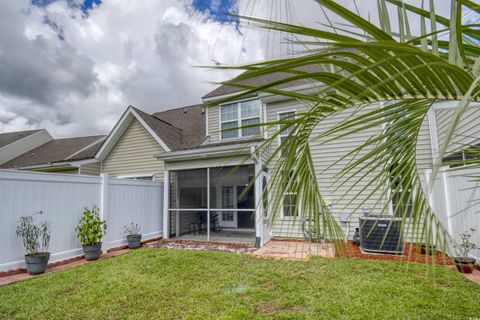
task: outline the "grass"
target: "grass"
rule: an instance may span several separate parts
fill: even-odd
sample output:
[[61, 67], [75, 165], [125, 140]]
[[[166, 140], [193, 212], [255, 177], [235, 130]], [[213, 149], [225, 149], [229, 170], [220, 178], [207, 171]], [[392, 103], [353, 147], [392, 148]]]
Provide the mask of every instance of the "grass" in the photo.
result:
[[144, 248], [122, 256], [85, 265], [65, 271], [49, 274], [0, 288], [0, 319], [64, 319], [68, 318], [81, 319], [180, 319], [371, 319], [467, 319], [480, 317], [480, 286], [470, 282], [457, 273], [440, 266], [434, 267], [426, 265], [352, 259], [341, 259], [331, 260], [316, 258], [308, 262], [297, 262], [261, 259], [245, 255], [210, 252], [193, 252], [169, 249], [154, 249]]

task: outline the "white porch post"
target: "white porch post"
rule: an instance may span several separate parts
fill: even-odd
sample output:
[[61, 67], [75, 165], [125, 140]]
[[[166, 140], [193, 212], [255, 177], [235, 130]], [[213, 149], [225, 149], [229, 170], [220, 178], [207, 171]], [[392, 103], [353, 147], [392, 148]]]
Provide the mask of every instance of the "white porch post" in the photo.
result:
[[207, 168], [207, 241], [210, 241], [210, 168]]
[[[101, 178], [101, 187], [100, 208], [100, 219], [106, 221], [107, 221], [108, 201], [108, 181], [109, 183], [108, 173], [102, 173], [100, 174]], [[108, 228], [106, 233], [105, 238], [102, 250], [104, 254], [105, 253], [107, 252], [109, 246], [108, 239]], [[107, 223], [107, 228], [108, 226], [108, 221]]]
[[168, 170], [164, 170], [164, 180], [163, 201], [163, 215], [162, 224], [163, 238], [168, 240], [169, 236], [169, 184], [169, 172]]
[[255, 212], [255, 226], [256, 242], [255, 240], [256, 247], [261, 247], [264, 241], [263, 226], [264, 215], [263, 213], [262, 190], [262, 184], [261, 186], [262, 178], [262, 166], [260, 161], [256, 161], [255, 166], [255, 181], [254, 186], [256, 207]]

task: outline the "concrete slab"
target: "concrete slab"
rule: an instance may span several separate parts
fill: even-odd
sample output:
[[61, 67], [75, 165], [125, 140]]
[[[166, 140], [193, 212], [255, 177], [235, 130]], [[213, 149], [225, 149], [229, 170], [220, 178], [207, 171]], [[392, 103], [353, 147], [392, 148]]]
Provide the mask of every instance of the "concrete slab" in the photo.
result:
[[319, 256], [331, 258], [335, 257], [335, 252], [333, 244], [323, 243], [324, 244], [316, 243], [311, 243], [304, 241], [295, 241], [273, 240], [261, 248], [253, 252], [252, 255], [260, 257], [277, 258], [296, 260], [307, 260], [313, 256]]

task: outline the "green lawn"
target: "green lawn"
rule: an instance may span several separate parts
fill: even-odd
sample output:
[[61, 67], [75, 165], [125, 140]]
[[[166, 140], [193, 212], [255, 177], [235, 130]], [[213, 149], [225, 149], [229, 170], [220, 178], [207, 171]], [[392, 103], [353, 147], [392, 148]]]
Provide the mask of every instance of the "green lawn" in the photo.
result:
[[480, 286], [466, 280], [459, 274], [443, 267], [432, 268], [424, 265], [350, 259], [329, 260], [318, 258], [305, 262], [260, 259], [245, 255], [214, 252], [193, 252], [169, 249], [153, 249], [145, 248], [122, 256], [85, 265], [65, 271], [46, 275], [0, 288], [0, 318], [57, 319], [73, 318], [78, 319], [177, 319], [181, 318], [198, 319], [373, 319], [467, 319], [480, 317]]

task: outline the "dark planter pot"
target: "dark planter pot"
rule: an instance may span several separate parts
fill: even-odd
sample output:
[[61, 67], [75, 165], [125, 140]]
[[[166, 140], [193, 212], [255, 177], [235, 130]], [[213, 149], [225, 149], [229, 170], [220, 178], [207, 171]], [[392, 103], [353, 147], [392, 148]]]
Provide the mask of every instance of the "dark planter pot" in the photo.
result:
[[459, 272], [468, 274], [473, 272], [473, 271], [475, 267], [475, 259], [471, 258], [456, 257], [455, 256], [454, 261]]
[[43, 274], [47, 268], [49, 259], [50, 257], [50, 253], [39, 253], [35, 255], [25, 255], [26, 268], [28, 273], [32, 275], [36, 275]]
[[[435, 246], [431, 245], [430, 245], [428, 249], [428, 251], [431, 251], [428, 254], [428, 255], [432, 255], [436, 249]], [[427, 254], [427, 250], [427, 246], [423, 244], [422, 246], [421, 244], [421, 254]]]
[[140, 234], [135, 234], [133, 235], [127, 235], [127, 237], [128, 247], [131, 249], [135, 249], [140, 247], [141, 243], [141, 239], [142, 235]]
[[100, 244], [93, 245], [83, 246], [83, 249], [86, 260], [91, 261], [96, 260], [100, 257], [101, 251], [102, 243], [98, 243]]

